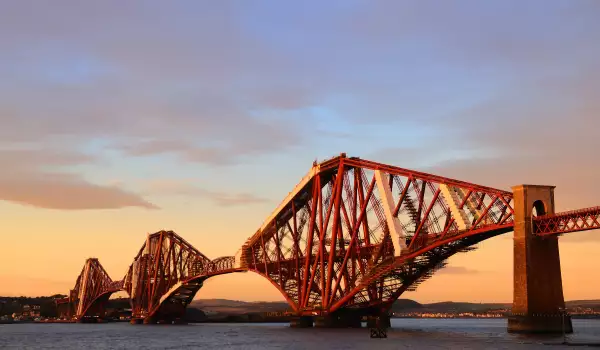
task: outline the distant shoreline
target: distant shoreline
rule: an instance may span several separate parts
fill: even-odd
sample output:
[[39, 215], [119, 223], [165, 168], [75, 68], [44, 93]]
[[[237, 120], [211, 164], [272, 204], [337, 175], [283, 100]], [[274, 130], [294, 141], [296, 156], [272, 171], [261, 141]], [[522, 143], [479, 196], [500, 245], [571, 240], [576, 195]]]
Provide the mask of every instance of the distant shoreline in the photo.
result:
[[[284, 320], [285, 319], [273, 320], [222, 320], [215, 319], [209, 320], [187, 322], [190, 324], [257, 324], [280, 323], [289, 323], [290, 319]], [[493, 318], [487, 317], [413, 317], [392, 317], [392, 319], [420, 319], [443, 320], [450, 320], [457, 319], [455, 320], [476, 319], [502, 319], [506, 321], [507, 317], [495, 317]], [[11, 325], [26, 324], [57, 324], [76, 323], [72, 321], [50, 320], [45, 321], [16, 321], [12, 322], [0, 321], [0, 325], [6, 325], [13, 324]], [[600, 316], [584, 316], [580, 317], [576, 316], [572, 316], [572, 319], [589, 319], [600, 320]], [[114, 323], [128, 323], [128, 321], [118, 321], [105, 321], [97, 324]]]
[[[249, 302], [221, 299], [199, 299], [191, 302], [187, 308], [185, 318], [188, 322], [209, 323], [282, 323], [289, 322], [294, 315], [293, 311], [286, 302]], [[410, 299], [397, 299], [389, 310], [393, 318], [414, 319], [470, 319], [507, 318], [511, 313], [512, 304], [506, 303], [487, 303], [445, 302], [422, 304]], [[0, 324], [11, 324], [6, 318], [21, 314], [23, 305], [40, 305], [40, 318], [57, 318], [57, 311], [54, 299], [63, 295], [54, 295], [45, 297], [32, 298], [24, 297], [0, 297]], [[600, 319], [600, 299], [593, 300], [572, 300], [565, 303], [572, 318], [577, 319]], [[130, 316], [130, 305], [127, 298], [117, 298], [109, 300], [106, 306], [107, 311], [106, 319], [116, 319]]]

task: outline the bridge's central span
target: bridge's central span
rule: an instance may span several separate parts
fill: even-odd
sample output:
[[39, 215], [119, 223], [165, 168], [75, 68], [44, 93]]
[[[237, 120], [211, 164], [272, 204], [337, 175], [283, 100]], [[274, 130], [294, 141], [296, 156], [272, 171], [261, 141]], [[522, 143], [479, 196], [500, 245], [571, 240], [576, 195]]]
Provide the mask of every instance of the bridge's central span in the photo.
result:
[[236, 257], [240, 265], [266, 277], [282, 292], [294, 310], [300, 315], [331, 315], [337, 312], [371, 315], [386, 311], [402, 292], [415, 287], [436, 269], [442, 267], [445, 259], [458, 252], [467, 251], [470, 246], [484, 239], [513, 230], [512, 193], [492, 188], [368, 161], [342, 156], [314, 165], [310, 171], [267, 219], [257, 232], [248, 239]]
[[[163, 231], [148, 236], [124, 279], [122, 288], [131, 295], [134, 318], [149, 322], [178, 319], [207, 278], [224, 273], [252, 271], [268, 279], [283, 295], [297, 315], [303, 317], [318, 317], [323, 324], [355, 325], [361, 316], [381, 317], [404, 291], [413, 289], [445, 264], [445, 260], [454, 254], [471, 250], [477, 242], [515, 230], [535, 239], [551, 240], [564, 233], [599, 228], [600, 209], [595, 208], [565, 213], [554, 214], [553, 190], [547, 190], [541, 200], [531, 202], [539, 209], [535, 218], [530, 203], [524, 206], [523, 191], [511, 192], [342, 155], [316, 164], [234, 256], [211, 260], [173, 232]], [[529, 200], [537, 192], [530, 190]], [[524, 219], [527, 223], [527, 230], [521, 225]], [[515, 218], [521, 223], [515, 227]]]

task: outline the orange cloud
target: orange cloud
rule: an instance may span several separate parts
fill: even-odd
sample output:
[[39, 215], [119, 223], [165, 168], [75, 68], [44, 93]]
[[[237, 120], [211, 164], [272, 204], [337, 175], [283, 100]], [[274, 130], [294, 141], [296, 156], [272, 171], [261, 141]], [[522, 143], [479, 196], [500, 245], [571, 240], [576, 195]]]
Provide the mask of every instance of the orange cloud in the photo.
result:
[[147, 194], [178, 196], [187, 196], [205, 198], [209, 199], [219, 206], [230, 206], [263, 203], [268, 202], [268, 199], [249, 193], [230, 193], [204, 189], [186, 181], [164, 180], [152, 180], [145, 185]]
[[436, 272], [436, 274], [447, 274], [451, 275], [464, 274], [475, 274], [482, 273], [482, 271], [477, 270], [462, 266], [448, 266], [443, 268]]
[[81, 177], [62, 170], [63, 166], [76, 165], [93, 161], [92, 157], [68, 152], [25, 150], [0, 151], [0, 162], [6, 166], [0, 174], [0, 200], [9, 201], [41, 208], [73, 210], [80, 209], [113, 209], [127, 207], [140, 207], [148, 209], [157, 209], [157, 206], [145, 200], [138, 195], [113, 186], [104, 186], [87, 182]]
[[137, 195], [115, 187], [95, 185], [73, 176], [62, 174], [27, 174], [23, 177], [10, 179], [4, 178], [0, 179], [0, 199], [42, 208], [71, 210], [82, 209], [113, 209], [127, 207], [140, 207], [148, 209], [158, 209], [158, 207]]

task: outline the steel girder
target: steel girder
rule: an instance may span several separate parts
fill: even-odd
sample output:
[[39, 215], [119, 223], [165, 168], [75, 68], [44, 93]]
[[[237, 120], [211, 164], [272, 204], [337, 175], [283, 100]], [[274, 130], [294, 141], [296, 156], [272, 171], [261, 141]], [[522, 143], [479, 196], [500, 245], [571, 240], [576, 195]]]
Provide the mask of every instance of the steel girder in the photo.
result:
[[128, 273], [131, 277], [126, 277], [126, 288], [131, 298], [132, 304], [132, 318], [143, 319], [147, 318], [166, 319], [182, 318], [186, 307], [193, 299], [196, 293], [202, 286], [204, 280], [213, 276], [225, 273], [235, 272], [233, 257], [223, 257], [211, 260], [174, 232], [170, 231], [160, 231], [149, 236], [131, 265]]
[[383, 308], [397, 298], [401, 292], [425, 278], [450, 255], [465, 250], [468, 237], [478, 234], [493, 235], [510, 231], [513, 223], [512, 193], [487, 187], [367, 161], [343, 156], [315, 165], [309, 173], [242, 248], [241, 265], [268, 278], [282, 293], [297, 314], [328, 314], [343, 308], [371, 306]]
[[104, 301], [102, 297], [108, 295], [123, 289], [123, 281], [113, 281], [110, 277], [97, 258], [89, 258], [86, 261], [76, 281], [75, 287], [69, 292], [69, 296], [65, 298], [56, 300], [57, 306], [63, 304], [68, 304], [67, 309], [69, 314], [63, 316], [70, 318], [80, 319], [88, 315], [89, 311], [99, 302]]
[[600, 228], [600, 207], [589, 208], [543, 216], [533, 218], [533, 228], [534, 234], [541, 236], [546, 236], [559, 234], [597, 229]]

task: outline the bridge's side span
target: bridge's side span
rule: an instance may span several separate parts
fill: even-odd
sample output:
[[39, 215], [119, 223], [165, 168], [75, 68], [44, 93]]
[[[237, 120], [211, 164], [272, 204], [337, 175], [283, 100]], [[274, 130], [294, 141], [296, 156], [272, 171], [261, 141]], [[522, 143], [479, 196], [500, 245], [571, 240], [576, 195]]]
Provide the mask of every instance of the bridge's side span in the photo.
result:
[[70, 290], [68, 298], [55, 300], [59, 311], [59, 316], [65, 318], [83, 321], [85, 317], [90, 315], [103, 316], [105, 312], [104, 306], [112, 293], [123, 290], [123, 281], [113, 281], [100, 263], [97, 258], [88, 258], [78, 277], [74, 288]]
[[132, 307], [132, 322], [136, 323], [177, 322], [183, 319], [186, 308], [207, 278], [222, 274], [245, 271], [234, 267], [235, 257], [221, 257], [212, 261], [174, 232], [170, 231], [160, 231], [153, 234], [149, 234], [123, 279], [114, 282], [96, 258], [87, 259], [74, 287], [67, 298], [55, 300], [61, 317], [86, 322], [105, 316], [105, 305], [113, 293], [124, 290], [129, 294]]
[[533, 221], [534, 228], [533, 233], [539, 236], [546, 236], [560, 234], [597, 229], [600, 228], [600, 207], [589, 208], [535, 217]]
[[130, 268], [130, 278], [126, 278], [125, 286], [131, 297], [132, 305], [132, 321], [137, 323], [178, 322], [182, 321], [185, 314], [185, 309], [192, 300], [206, 279], [217, 275], [245, 270], [234, 268], [234, 257], [221, 257], [212, 261], [173, 231], [161, 231], [148, 236]]
[[469, 245], [476, 243], [477, 239], [466, 239], [474, 235], [481, 235], [481, 239], [510, 231], [513, 223], [512, 193], [492, 188], [354, 158], [348, 158], [343, 155], [315, 165], [253, 236], [248, 239], [237, 256], [239, 267], [245, 267], [266, 277], [280, 289], [296, 313], [307, 315], [324, 315], [347, 309], [355, 309], [365, 313], [375, 313], [385, 308], [404, 291], [430, 275], [449, 255], [466, 250]]

